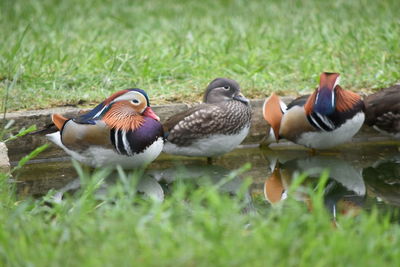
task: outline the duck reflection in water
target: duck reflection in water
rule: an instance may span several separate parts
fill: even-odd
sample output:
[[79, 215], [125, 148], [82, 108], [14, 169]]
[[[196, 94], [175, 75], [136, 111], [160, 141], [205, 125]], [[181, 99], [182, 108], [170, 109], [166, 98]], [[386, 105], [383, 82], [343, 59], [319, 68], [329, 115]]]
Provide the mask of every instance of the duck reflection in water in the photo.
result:
[[[231, 170], [219, 165], [199, 164], [190, 164], [183, 166], [176, 166], [160, 170], [151, 170], [147, 172], [147, 175], [153, 177], [162, 184], [168, 187], [173, 187], [174, 183], [179, 180], [184, 180], [188, 183], [194, 183], [196, 187], [203, 185], [206, 183], [210, 183], [218, 186], [218, 190], [222, 193], [226, 193], [232, 196], [236, 196], [239, 193], [244, 181], [242, 171], [238, 170]], [[254, 209], [250, 192], [248, 191], [244, 194], [245, 207], [244, 212], [252, 212]]]
[[400, 207], [400, 153], [388, 159], [384, 160], [380, 160], [376, 162], [371, 166], [363, 170], [363, 176], [369, 190], [371, 192], [381, 201], [395, 206]]
[[[136, 192], [146, 197], [160, 202], [164, 200], [164, 191], [161, 185], [152, 177], [143, 172], [143, 170], [139, 169], [130, 172], [126, 172], [121, 169], [120, 171], [115, 170], [110, 173], [105, 175], [104, 179], [101, 184], [94, 193], [96, 199], [101, 200], [105, 199], [109, 192], [110, 188], [120, 182], [124, 188], [124, 190], [131, 191], [132, 187], [136, 189]], [[61, 189], [57, 190], [52, 200], [57, 203], [61, 203], [65, 195], [68, 194], [72, 195], [76, 193], [82, 186], [80, 178], [76, 178], [62, 187]], [[92, 174], [96, 177], [96, 172]], [[135, 180], [139, 177], [136, 184]]]
[[298, 190], [293, 193], [293, 197], [299, 201], [303, 201], [309, 205], [309, 198], [303, 186], [312, 186], [318, 183], [318, 179], [314, 179], [320, 177], [324, 170], [329, 170], [329, 179], [324, 192], [324, 201], [328, 210], [336, 217], [337, 212], [346, 213], [350, 211], [358, 213], [364, 202], [366, 197], [366, 188], [360, 171], [347, 162], [335, 157], [321, 156], [315, 156], [313, 157], [291, 159], [287, 161], [281, 160], [276, 163], [271, 175], [265, 180], [264, 187], [264, 194], [265, 198], [269, 203], [274, 204], [279, 202], [287, 198], [288, 189], [294, 180], [298, 178], [300, 174], [305, 173], [308, 175], [305, 185], [300, 186]]
[[[122, 180], [128, 180], [132, 178], [131, 176], [135, 175], [140, 177], [136, 186], [137, 192], [157, 201], [163, 201], [165, 197], [174, 185], [177, 180], [185, 180], [185, 182], [195, 184], [195, 187], [210, 183], [218, 186], [219, 191], [223, 193], [227, 193], [232, 196], [237, 195], [242, 187], [244, 181], [240, 171], [228, 169], [218, 165], [207, 165], [203, 164], [194, 164], [175, 166], [162, 169], [152, 169], [142, 172], [138, 171], [134, 173], [112, 172], [104, 181], [102, 185], [96, 192], [96, 197], [100, 199], [107, 194], [107, 192], [112, 185]], [[73, 193], [81, 187], [80, 179], [77, 178], [66, 185], [56, 193], [54, 201], [58, 202], [62, 201], [64, 194], [69, 193]], [[249, 192], [247, 192], [244, 197], [246, 205], [245, 211], [252, 211], [252, 200]], [[121, 179], [121, 175], [126, 175], [125, 179]]]

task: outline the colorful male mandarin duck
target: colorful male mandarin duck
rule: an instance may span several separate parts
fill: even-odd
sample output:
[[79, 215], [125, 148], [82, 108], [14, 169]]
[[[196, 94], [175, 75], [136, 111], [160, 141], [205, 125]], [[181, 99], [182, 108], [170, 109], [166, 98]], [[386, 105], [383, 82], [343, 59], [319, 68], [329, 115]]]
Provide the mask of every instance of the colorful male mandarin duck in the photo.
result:
[[164, 129], [166, 138], [166, 142], [164, 146], [164, 152], [172, 154], [190, 156], [202, 156], [209, 157], [221, 155], [232, 150], [240, 144], [247, 135], [249, 131], [252, 112], [249, 102], [241, 93], [239, 85], [236, 81], [225, 78], [217, 78], [210, 83], [205, 92], [203, 103], [175, 115], [168, 119], [164, 124]]
[[150, 107], [149, 99], [145, 91], [137, 88], [123, 90], [116, 92], [89, 112], [72, 119], [68, 119], [58, 114], [52, 115], [52, 121], [60, 131], [46, 135], [50, 140], [62, 148], [75, 159], [85, 164], [93, 167], [97, 167], [109, 165], [120, 165], [124, 168], [136, 168], [147, 164], [151, 162], [161, 153], [163, 146], [163, 129], [158, 117]]
[[365, 102], [366, 124], [373, 127], [380, 132], [393, 136], [400, 139], [400, 84], [398, 84], [371, 95], [367, 96], [364, 101]]
[[277, 142], [280, 139], [286, 139], [298, 144], [314, 149], [326, 149], [348, 141], [358, 132], [364, 121], [365, 116], [364, 111], [364, 104], [360, 96], [350, 91], [342, 89], [339, 85], [339, 73], [327, 73], [325, 72], [321, 74], [319, 87], [310, 95], [300, 97], [294, 100], [286, 107], [284, 103], [274, 94], [265, 100], [263, 108], [263, 115], [265, 119], [271, 126], [271, 133]]

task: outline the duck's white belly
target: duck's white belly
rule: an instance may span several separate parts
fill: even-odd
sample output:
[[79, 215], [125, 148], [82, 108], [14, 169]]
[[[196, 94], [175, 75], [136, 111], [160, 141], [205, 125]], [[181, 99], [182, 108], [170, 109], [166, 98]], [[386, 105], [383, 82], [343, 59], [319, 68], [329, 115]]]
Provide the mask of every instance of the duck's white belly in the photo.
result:
[[348, 120], [338, 128], [332, 131], [328, 132], [309, 132], [303, 133], [300, 137], [296, 142], [307, 147], [311, 148], [320, 149], [324, 149], [328, 148], [350, 141], [353, 136], [358, 132], [364, 122], [365, 116], [363, 112], [360, 112], [352, 118]]
[[238, 134], [234, 135], [226, 135], [222, 134], [214, 135], [194, 141], [190, 146], [178, 146], [172, 143], [168, 142], [165, 143], [163, 151], [170, 154], [189, 156], [204, 156], [209, 157], [221, 155], [230, 151], [237, 147], [244, 139], [247, 135], [250, 127], [248, 126], [243, 128]]
[[118, 165], [125, 169], [131, 169], [140, 167], [148, 164], [155, 160], [162, 150], [164, 141], [162, 137], [160, 137], [151, 145], [144, 151], [140, 153], [134, 154], [133, 156], [129, 156], [118, 154], [115, 150], [111, 149], [106, 149], [102, 147], [98, 146], [93, 146], [89, 148], [81, 153], [71, 150], [66, 147], [62, 144], [59, 131], [55, 133], [49, 134], [47, 135], [48, 139], [55, 143], [55, 144], [59, 146], [68, 154], [73, 158], [78, 161], [90, 166], [95, 167], [115, 166]]

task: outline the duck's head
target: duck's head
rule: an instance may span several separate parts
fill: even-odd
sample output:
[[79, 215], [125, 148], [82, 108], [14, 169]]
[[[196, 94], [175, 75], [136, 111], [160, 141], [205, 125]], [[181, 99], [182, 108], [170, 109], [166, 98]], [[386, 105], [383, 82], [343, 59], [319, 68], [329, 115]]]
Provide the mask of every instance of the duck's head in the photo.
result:
[[150, 107], [150, 102], [148, 96], [144, 90], [136, 88], [131, 89], [127, 89], [119, 91], [115, 93], [106, 99], [92, 110], [85, 114], [84, 114], [77, 118], [82, 121], [87, 120], [94, 120], [101, 119], [108, 114], [109, 115], [113, 114], [114, 115], [122, 118], [134, 115], [140, 115], [152, 118], [153, 119], [159, 121], [159, 118]]
[[155, 120], [159, 121], [160, 119], [154, 112], [151, 108], [149, 99], [147, 94], [144, 90], [136, 88], [128, 89], [117, 92], [112, 95], [104, 101], [104, 105], [108, 107], [106, 113], [113, 111], [119, 116], [124, 116], [140, 115], [151, 118]]
[[143, 122], [145, 117], [147, 117], [159, 121], [159, 118], [150, 107], [149, 99], [145, 91], [137, 88], [127, 89], [116, 92], [90, 111], [74, 119], [75, 122], [81, 123], [94, 124], [94, 121], [99, 120], [103, 120], [112, 128], [120, 128], [126, 130], [133, 130], [140, 126]]
[[212, 104], [226, 101], [235, 100], [248, 104], [249, 100], [242, 95], [240, 91], [240, 86], [236, 81], [226, 78], [216, 78], [209, 84], [204, 95], [203, 102]]

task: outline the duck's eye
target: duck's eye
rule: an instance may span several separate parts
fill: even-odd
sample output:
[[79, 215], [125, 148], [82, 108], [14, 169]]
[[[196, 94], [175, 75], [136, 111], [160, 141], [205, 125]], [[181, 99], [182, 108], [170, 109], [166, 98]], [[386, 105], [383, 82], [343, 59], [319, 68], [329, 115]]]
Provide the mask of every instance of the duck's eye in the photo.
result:
[[230, 86], [225, 86], [223, 87], [225, 90], [229, 90], [230, 88]]
[[132, 103], [136, 105], [140, 103], [140, 101], [136, 99], [134, 99], [133, 98]]

